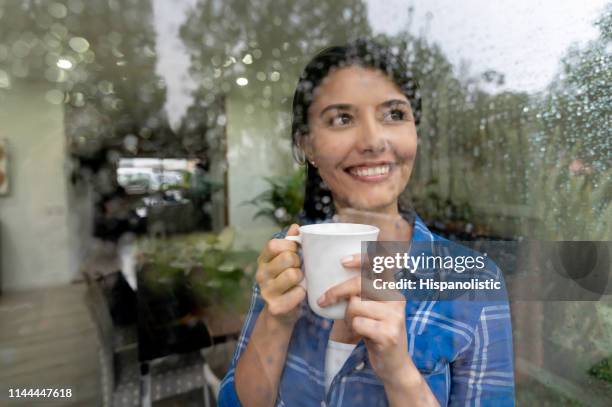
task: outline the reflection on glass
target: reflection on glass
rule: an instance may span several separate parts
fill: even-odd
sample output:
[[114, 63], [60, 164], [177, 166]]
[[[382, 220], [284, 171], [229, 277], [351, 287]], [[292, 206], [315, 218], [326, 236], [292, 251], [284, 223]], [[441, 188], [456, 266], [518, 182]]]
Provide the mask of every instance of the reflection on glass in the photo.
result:
[[[579, 4], [468, 1], [452, 6], [442, 2], [303, 1], [295, 2], [185, 0], [174, 2], [142, 0], [0, 0], [0, 138], [5, 139], [11, 192], [0, 197], [0, 285], [0, 382], [13, 386], [72, 384], [77, 403], [94, 404], [100, 394], [95, 357], [96, 331], [82, 301], [83, 284], [68, 285], [86, 268], [113, 273], [123, 268], [120, 253], [132, 253], [121, 245], [130, 239], [176, 238], [178, 243], [155, 242], [163, 247], [193, 248], [188, 257], [207, 266], [186, 271], [193, 286], [223, 285], [228, 277], [222, 271], [234, 256], [253, 266], [248, 250], [257, 252], [277, 229], [301, 218], [304, 174], [293, 159], [290, 142], [291, 95], [306, 58], [325, 46], [369, 36], [397, 51], [418, 81], [423, 101], [417, 162], [404, 198], [437, 234], [458, 239], [612, 240], [612, 189], [610, 109], [612, 6], [604, 1]], [[609, 398], [609, 358], [612, 353], [612, 306], [604, 301], [589, 303], [513, 304], [517, 369], [527, 378], [518, 384], [517, 393], [520, 403], [583, 403]], [[50, 367], [57, 365], [53, 355], [78, 359], [75, 368], [53, 382]], [[32, 354], [23, 339], [36, 337], [70, 337], [73, 342], [39, 342], [46, 355]], [[62, 309], [65, 324], [50, 324], [44, 309]], [[15, 374], [30, 361], [41, 361], [30, 376]], [[232, 344], [213, 370], [223, 375]], [[324, 194], [319, 209], [323, 218], [333, 201]], [[234, 230], [229, 248], [218, 242], [228, 240], [225, 226]], [[48, 293], [55, 306], [44, 302], [40, 289]], [[76, 336], [87, 342], [80, 352]]]

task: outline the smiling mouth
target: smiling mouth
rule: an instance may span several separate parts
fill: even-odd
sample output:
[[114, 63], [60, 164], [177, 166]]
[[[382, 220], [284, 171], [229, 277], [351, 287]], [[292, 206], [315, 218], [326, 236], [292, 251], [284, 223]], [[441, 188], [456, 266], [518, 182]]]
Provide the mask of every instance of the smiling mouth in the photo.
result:
[[360, 181], [371, 182], [378, 182], [387, 179], [392, 171], [393, 168], [392, 164], [386, 163], [388, 164], [383, 164], [367, 166], [358, 166], [350, 167], [344, 170], [352, 177]]

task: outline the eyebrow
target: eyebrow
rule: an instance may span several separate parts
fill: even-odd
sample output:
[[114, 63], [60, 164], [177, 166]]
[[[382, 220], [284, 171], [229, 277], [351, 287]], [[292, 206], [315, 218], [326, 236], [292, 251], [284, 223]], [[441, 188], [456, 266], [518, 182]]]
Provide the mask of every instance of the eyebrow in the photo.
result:
[[410, 106], [408, 102], [404, 100], [400, 99], [392, 99], [387, 101], [386, 101], [381, 104], [382, 107], [388, 107], [397, 105], [401, 105]]
[[[350, 104], [332, 104], [327, 106], [321, 111], [319, 116], [322, 117], [327, 111], [332, 110], [354, 110], [354, 106]], [[410, 106], [409, 103], [404, 100], [400, 99], [392, 99], [384, 102], [379, 105], [383, 107], [387, 108], [392, 106], [401, 105]]]
[[327, 111], [334, 110], [351, 110], [355, 108], [352, 105], [348, 104], [332, 104], [327, 106], [320, 112], [319, 116], [322, 117]]

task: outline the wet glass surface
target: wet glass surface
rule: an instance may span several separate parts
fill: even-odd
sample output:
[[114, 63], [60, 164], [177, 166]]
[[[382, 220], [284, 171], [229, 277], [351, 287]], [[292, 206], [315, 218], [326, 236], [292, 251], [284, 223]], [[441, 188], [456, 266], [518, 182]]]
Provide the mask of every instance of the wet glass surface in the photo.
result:
[[[191, 329], [207, 323], [227, 345], [228, 351], [209, 347], [216, 376], [223, 376], [248, 303], [259, 251], [274, 233], [294, 222], [303, 223], [305, 168], [294, 161], [291, 143], [291, 100], [302, 68], [319, 49], [367, 36], [387, 46], [419, 84], [422, 101], [416, 163], [400, 203], [415, 210], [432, 231], [456, 241], [612, 241], [612, 176], [611, 159], [612, 7], [609, 2], [499, 1], [470, 0], [451, 4], [441, 1], [376, 1], [160, 0], [0, 0], [0, 383], [1, 401], [7, 401], [7, 388], [71, 387], [77, 401], [86, 404], [102, 397], [95, 343], [107, 340], [83, 299], [93, 295], [84, 274], [97, 281], [120, 271], [129, 297], [137, 292], [138, 281], [147, 281], [151, 290], [165, 285], [180, 306], [171, 320]], [[612, 307], [609, 295], [594, 301], [512, 302], [517, 404], [594, 405], [611, 397]], [[312, 205], [321, 216], [330, 215], [334, 202], [324, 192]], [[134, 310], [132, 300], [109, 316], [112, 325]], [[210, 305], [218, 306], [231, 316], [214, 320]], [[188, 289], [189, 305], [177, 300]], [[51, 373], [56, 365], [63, 366], [56, 377]]]

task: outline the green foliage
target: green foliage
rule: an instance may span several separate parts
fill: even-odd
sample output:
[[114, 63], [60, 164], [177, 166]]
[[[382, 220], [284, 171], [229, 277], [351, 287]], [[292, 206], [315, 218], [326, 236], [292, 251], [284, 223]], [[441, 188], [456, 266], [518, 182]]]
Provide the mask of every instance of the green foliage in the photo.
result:
[[516, 394], [516, 405], [519, 406], [557, 407], [561, 406], [568, 407], [584, 407], [583, 404], [575, 400], [569, 398], [549, 387], [532, 379], [526, 380], [524, 379], [517, 383]]
[[612, 57], [609, 51], [612, 41], [609, 33], [612, 28], [612, 4], [609, 4], [596, 24], [601, 36], [581, 48], [572, 47], [563, 58], [559, 75], [551, 84], [547, 93], [538, 98], [534, 97], [535, 119], [531, 131], [531, 165], [528, 176], [530, 182], [529, 195], [535, 206], [535, 211], [542, 223], [536, 235], [540, 238], [564, 240], [612, 240], [612, 169], [609, 165], [612, 161], [612, 139], [609, 133], [612, 126], [612, 94], [606, 85], [612, 82]]
[[[601, 36], [583, 47], [571, 49], [562, 60], [559, 75], [545, 92], [530, 94], [524, 92], [500, 91], [496, 88], [504, 83], [504, 74], [489, 70], [475, 77], [465, 65], [454, 69], [445, 55], [436, 45], [404, 33], [392, 38], [381, 38], [401, 52], [420, 85], [423, 98], [423, 112], [419, 133], [419, 151], [412, 177], [405, 194], [427, 221], [444, 223], [478, 217], [481, 222], [490, 222], [491, 230], [495, 230], [496, 216], [487, 219], [478, 215], [497, 206], [500, 213], [517, 213], [515, 234], [526, 233], [530, 236], [549, 239], [585, 239], [608, 240], [612, 237], [610, 222], [612, 218], [610, 172], [612, 141], [610, 136], [612, 96], [605, 84], [612, 82], [612, 64], [610, 60], [610, 28], [612, 24], [612, 5], [608, 7], [597, 23]], [[481, 213], [480, 205], [489, 209]]]
[[[361, 1], [340, 0], [329, 2], [314, 0], [293, 1], [289, 0], [280, 0], [272, 2], [268, 0], [227, 0], [222, 2], [202, 1], [197, 2], [187, 20], [180, 28], [180, 35], [192, 59], [192, 74], [203, 85], [197, 92], [202, 96], [221, 91], [227, 94], [236, 90], [236, 76], [242, 76], [248, 78], [249, 86], [239, 88], [241, 97], [248, 98], [268, 99], [272, 96], [286, 96], [294, 86], [300, 71], [307, 58], [325, 46], [341, 44], [358, 36], [370, 34], [366, 5]], [[274, 81], [267, 82], [268, 92], [255, 85], [262, 82], [256, 78], [259, 72], [270, 76], [274, 71], [277, 75]], [[241, 62], [247, 54], [253, 58], [248, 64]], [[233, 25], [227, 22], [240, 22]]]
[[531, 232], [536, 238], [554, 240], [612, 240], [612, 169], [599, 173], [593, 172], [592, 168], [584, 164], [581, 160], [564, 157], [554, 164], [543, 160], [534, 168], [530, 193], [530, 197], [534, 203], [534, 209], [540, 222], [532, 226], [536, 227]]
[[439, 193], [439, 184], [437, 179], [434, 178], [424, 183], [413, 182], [410, 186], [409, 191], [413, 197], [410, 203], [421, 217], [445, 223], [458, 222], [473, 222], [473, 210], [471, 206], [467, 201], [459, 203], [444, 197]]
[[303, 208], [305, 188], [305, 172], [303, 168], [300, 168], [287, 176], [267, 177], [265, 179], [269, 188], [245, 203], [253, 205], [259, 208], [253, 218], [265, 217], [271, 220], [281, 227], [287, 226], [298, 221], [298, 217]]
[[257, 253], [253, 252], [238, 252], [231, 249], [235, 231], [229, 227], [218, 234], [210, 233], [197, 233], [172, 237], [165, 239], [144, 239], [139, 242], [140, 261], [143, 267], [144, 276], [147, 280], [148, 287], [153, 291], [159, 291], [185, 284], [203, 305], [214, 304], [234, 305], [238, 301], [242, 300], [250, 282], [250, 276]]
[[543, 112], [549, 125], [547, 135], [556, 137], [557, 141], [574, 150], [578, 157], [590, 163], [594, 169], [605, 171], [611, 164], [612, 138], [609, 131], [612, 126], [612, 93], [609, 88], [612, 78], [612, 54], [610, 50], [612, 43], [610, 32], [612, 28], [612, 3], [609, 3], [601, 17], [595, 23], [601, 35], [584, 46], [571, 48], [561, 60], [561, 69], [556, 80], [552, 82], [545, 102], [547, 106]]
[[612, 358], [608, 358], [601, 361], [596, 364], [589, 370], [589, 374], [599, 379], [607, 382], [612, 383]]
[[186, 170], [180, 170], [181, 176], [181, 181], [174, 183], [162, 183], [159, 189], [163, 191], [172, 190], [186, 190], [190, 188], [192, 174]]
[[[146, 0], [137, 0], [114, 5], [103, 1], [92, 1], [78, 11], [66, 0], [54, 2], [26, 1], [0, 2], [0, 49], [10, 49], [15, 43], [21, 50], [15, 58], [0, 58], [0, 72], [7, 72], [13, 80], [28, 79], [34, 81], [45, 80], [53, 87], [65, 94], [68, 115], [79, 114], [80, 121], [70, 118], [67, 133], [72, 139], [71, 147], [82, 153], [89, 152], [101, 147], [119, 146], [128, 133], [150, 142], [156, 138], [151, 133], [168, 131], [163, 108], [166, 98], [165, 86], [156, 72], [155, 32], [152, 22], [152, 3]], [[71, 62], [71, 69], [60, 69], [56, 64], [61, 57]], [[92, 130], [94, 135], [105, 131], [104, 137], [92, 137]], [[104, 128], [91, 130], [97, 126]]]

